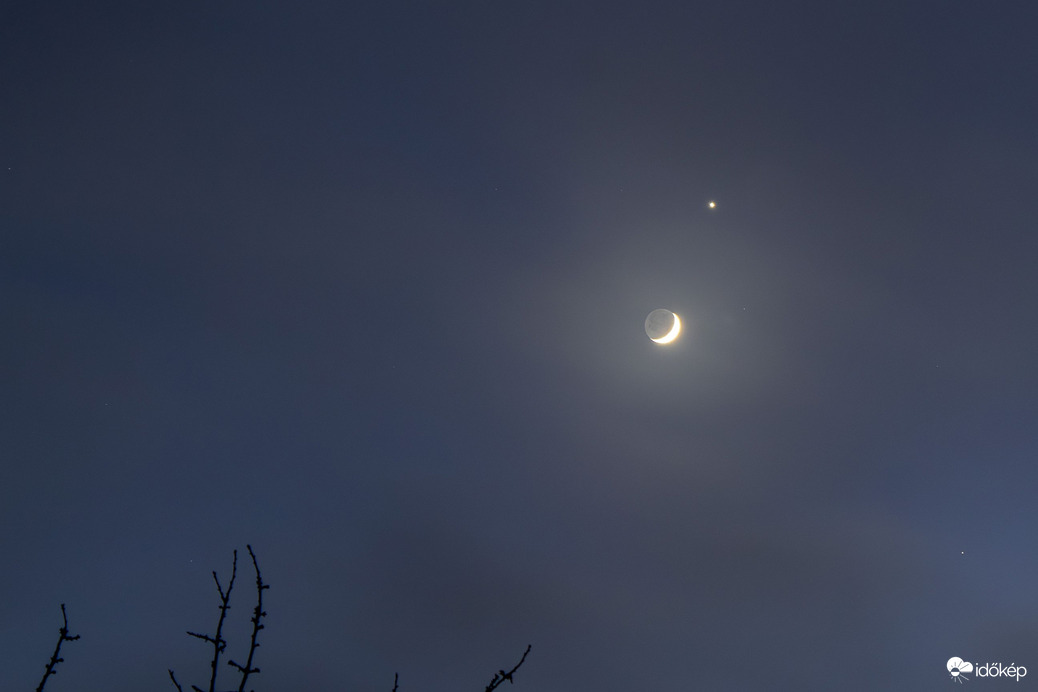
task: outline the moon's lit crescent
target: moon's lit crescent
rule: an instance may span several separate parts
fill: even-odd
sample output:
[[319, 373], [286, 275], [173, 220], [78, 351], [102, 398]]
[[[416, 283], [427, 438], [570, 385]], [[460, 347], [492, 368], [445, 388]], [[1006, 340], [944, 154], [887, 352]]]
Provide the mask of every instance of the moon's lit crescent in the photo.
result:
[[652, 339], [655, 343], [666, 344], [675, 340], [679, 335], [681, 328], [680, 320], [677, 314], [673, 314], [674, 319], [674, 323], [670, 331], [664, 336], [658, 338]]

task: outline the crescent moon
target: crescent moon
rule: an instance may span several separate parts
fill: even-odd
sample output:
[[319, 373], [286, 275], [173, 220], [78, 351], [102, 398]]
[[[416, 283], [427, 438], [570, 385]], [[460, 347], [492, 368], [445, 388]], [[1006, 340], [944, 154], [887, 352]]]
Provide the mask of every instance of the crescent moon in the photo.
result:
[[674, 323], [670, 331], [664, 336], [652, 339], [655, 343], [666, 344], [675, 340], [678, 336], [681, 330], [681, 323], [678, 315], [674, 313]]

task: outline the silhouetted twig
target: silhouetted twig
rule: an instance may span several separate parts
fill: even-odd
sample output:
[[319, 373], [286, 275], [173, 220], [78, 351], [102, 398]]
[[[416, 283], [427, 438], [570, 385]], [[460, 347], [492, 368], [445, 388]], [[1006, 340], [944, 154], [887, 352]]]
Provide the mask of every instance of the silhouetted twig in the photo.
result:
[[506, 680], [513, 683], [513, 675], [523, 663], [531, 649], [532, 645], [528, 645], [521, 659], [512, 669], [507, 672], [500, 670], [494, 677], [486, 688], [486, 692], [491, 692], [497, 688], [500, 684]]
[[398, 692], [398, 682], [399, 674], [395, 672], [394, 681], [394, 686], [392, 692]]
[[70, 636], [69, 634], [65, 604], [61, 604], [61, 608], [63, 616], [63, 625], [59, 630], [59, 638], [51, 658], [46, 667], [46, 671], [35, 692], [42, 692], [49, 676], [57, 674], [56, 667], [58, 663], [63, 662], [64, 659], [60, 657], [60, 651], [62, 643], [66, 641], [74, 641], [80, 639], [80, 635]]
[[[226, 616], [226, 612], [230, 608], [229, 601], [236, 576], [237, 550], [233, 552], [232, 575], [225, 593], [215, 570], [212, 573], [221, 598], [220, 613], [215, 636], [200, 634], [188, 631], [189, 635], [212, 644], [214, 648], [213, 658], [211, 662], [211, 675], [208, 692], [214, 692], [220, 653], [224, 651], [227, 643], [222, 636], [222, 629]], [[180, 692], [183, 692], [171, 669], [169, 676]], [[196, 692], [204, 692], [199, 687], [192, 685], [192, 689]]]
[[263, 590], [271, 588], [263, 583], [259, 567], [251, 545], [246, 545], [253, 562], [256, 574], [257, 601], [251, 621], [253, 625], [249, 653], [244, 667], [232, 660], [228, 660], [228, 665], [233, 666], [241, 672], [242, 676], [238, 692], [243, 692], [249, 675], [253, 673], [260, 673], [260, 668], [252, 666], [254, 654], [259, 645], [257, 641], [258, 632], [265, 627], [260, 621], [266, 614], [262, 607]]

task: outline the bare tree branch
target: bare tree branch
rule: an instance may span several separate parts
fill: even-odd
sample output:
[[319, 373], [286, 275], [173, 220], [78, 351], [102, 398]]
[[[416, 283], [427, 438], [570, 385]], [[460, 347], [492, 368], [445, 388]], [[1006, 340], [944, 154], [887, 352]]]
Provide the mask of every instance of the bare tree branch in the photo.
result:
[[51, 658], [46, 667], [46, 670], [35, 692], [42, 692], [49, 676], [56, 675], [56, 667], [58, 663], [63, 662], [64, 659], [60, 657], [60, 651], [62, 643], [66, 641], [74, 641], [80, 639], [80, 635], [70, 636], [69, 633], [65, 604], [63, 603], [61, 607], [63, 618], [63, 625], [59, 630], [59, 638]]
[[259, 631], [265, 628], [261, 621], [266, 614], [262, 606], [263, 591], [271, 587], [263, 583], [260, 570], [254, 553], [250, 545], [246, 545], [253, 562], [256, 574], [257, 602], [251, 620], [253, 627], [248, 657], [244, 666], [239, 664], [232, 660], [228, 660], [228, 665], [233, 666], [241, 672], [242, 676], [238, 692], [243, 692], [249, 675], [253, 673], [260, 674], [260, 668], [252, 666], [255, 651], [259, 645], [257, 641]]
[[[236, 548], [233, 553], [232, 574], [225, 593], [215, 569], [212, 573], [221, 598], [220, 613], [215, 636], [187, 631], [188, 635], [202, 640], [213, 645], [214, 651], [211, 663], [211, 674], [208, 692], [214, 692], [220, 654], [226, 649], [227, 642], [222, 636], [222, 628], [226, 618], [226, 614], [230, 607], [229, 601], [236, 577], [237, 553]], [[170, 677], [180, 692], [183, 692], [171, 669]], [[205, 692], [193, 684], [191, 688], [197, 692]]]
[[399, 674], [395, 672], [394, 681], [394, 686], [392, 692], [398, 692], [398, 682]]
[[500, 670], [494, 677], [486, 688], [486, 692], [491, 692], [497, 688], [500, 684], [506, 680], [510, 683], [513, 683], [513, 675], [523, 663], [533, 645], [528, 645], [521, 659], [512, 669], [507, 672]]

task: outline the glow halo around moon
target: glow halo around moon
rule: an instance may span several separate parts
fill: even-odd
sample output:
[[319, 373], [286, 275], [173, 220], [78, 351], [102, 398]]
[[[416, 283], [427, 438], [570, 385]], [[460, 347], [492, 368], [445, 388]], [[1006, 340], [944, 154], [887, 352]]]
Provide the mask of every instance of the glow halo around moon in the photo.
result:
[[658, 309], [651, 312], [645, 320], [645, 329], [646, 333], [652, 341], [658, 344], [669, 344], [677, 339], [681, 331], [681, 322], [678, 315], [668, 310]]

